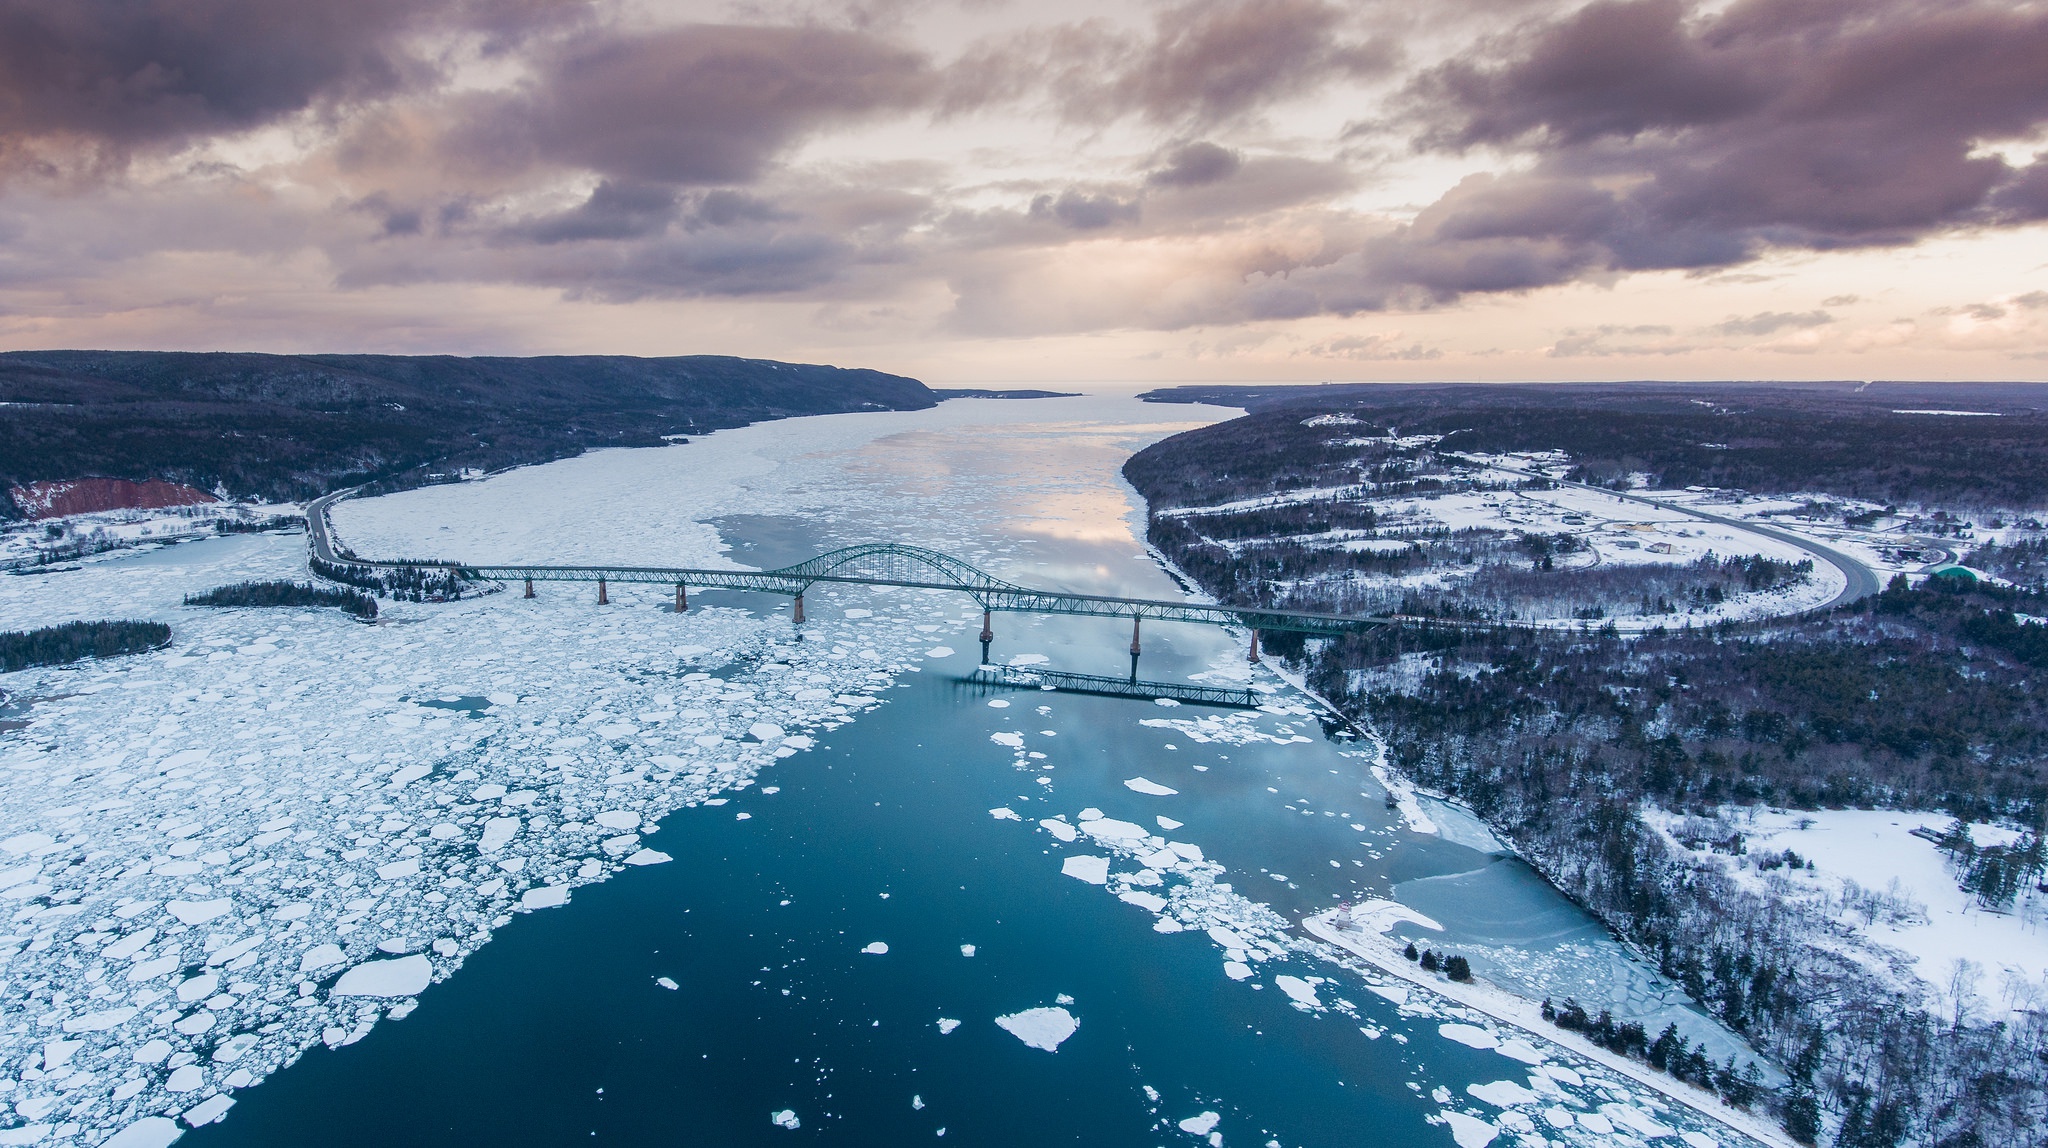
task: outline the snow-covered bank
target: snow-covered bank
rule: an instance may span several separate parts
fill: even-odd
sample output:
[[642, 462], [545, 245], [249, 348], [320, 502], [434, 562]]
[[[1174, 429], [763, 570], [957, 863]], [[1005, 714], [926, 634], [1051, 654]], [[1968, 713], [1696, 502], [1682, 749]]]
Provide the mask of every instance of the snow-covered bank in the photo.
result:
[[[1387, 902], [1360, 906], [1356, 910], [1338, 909], [1304, 919], [1302, 926], [1310, 934], [1367, 961], [1376, 969], [1521, 1030], [1519, 1036], [1508, 1039], [1481, 1031], [1453, 1036], [1475, 1047], [1498, 1049], [1504, 1056], [1538, 1065], [1544, 1058], [1527, 1036], [1601, 1065], [1686, 1106], [1739, 1133], [1776, 1148], [1797, 1148], [1791, 1140], [1767, 1118], [1732, 1108], [1712, 1095], [1543, 1021], [1538, 1004], [1481, 981], [1458, 983], [1425, 971], [1407, 961], [1383, 932], [1408, 914], [1402, 907]], [[1526, 1097], [1510, 1093], [1497, 1097], [1509, 1102], [1502, 1107], [1539, 1106], [1544, 1088], [1534, 1081]]]

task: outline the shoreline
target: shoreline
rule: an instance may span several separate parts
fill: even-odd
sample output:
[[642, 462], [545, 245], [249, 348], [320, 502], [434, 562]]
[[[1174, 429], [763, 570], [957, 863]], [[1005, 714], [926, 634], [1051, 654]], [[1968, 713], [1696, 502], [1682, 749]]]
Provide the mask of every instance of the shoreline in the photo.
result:
[[1594, 1061], [1754, 1141], [1776, 1148], [1801, 1148], [1765, 1117], [1732, 1108], [1714, 1096], [1628, 1057], [1610, 1051], [1574, 1033], [1543, 1023], [1538, 1003], [1483, 981], [1461, 984], [1424, 974], [1396, 954], [1376, 952], [1365, 934], [1343, 931], [1334, 923], [1343, 910], [1332, 910], [1302, 919], [1300, 926], [1312, 936], [1365, 960], [1379, 970], [1450, 1001], [1472, 1009], [1577, 1056]]

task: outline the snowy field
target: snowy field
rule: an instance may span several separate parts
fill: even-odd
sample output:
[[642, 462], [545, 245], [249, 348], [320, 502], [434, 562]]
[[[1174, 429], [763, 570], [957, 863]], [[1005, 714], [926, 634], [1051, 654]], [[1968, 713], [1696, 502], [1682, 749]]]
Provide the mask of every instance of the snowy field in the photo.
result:
[[[1896, 955], [1943, 1012], [1955, 1006], [1957, 989], [1967, 990], [1964, 1008], [1987, 1020], [2017, 1008], [2038, 1009], [2048, 1004], [2048, 899], [2034, 890], [2023, 891], [2011, 912], [1993, 912], [1977, 907], [1935, 843], [1914, 833], [1915, 829], [1938, 834], [1954, 822], [1946, 814], [1856, 810], [1826, 810], [1809, 812], [1743, 811], [1705, 825], [1707, 832], [1734, 830], [1743, 833], [1747, 854], [1738, 857], [1704, 850], [1690, 851], [1696, 863], [1717, 865], [1746, 885], [1822, 914], [1868, 942], [1871, 949], [1856, 954], [1872, 971], [1891, 976]], [[2009, 844], [2019, 834], [2010, 828], [1979, 824], [1968, 828], [1978, 846]], [[1811, 870], [1759, 869], [1760, 859], [1789, 849], [1815, 865]], [[1676, 845], [1690, 827], [1686, 819], [1663, 815], [1652, 819]]]
[[[301, 509], [293, 504], [243, 503], [223, 502], [170, 508], [121, 510], [68, 516], [55, 523], [39, 521], [17, 523], [0, 532], [0, 568], [32, 564], [45, 547], [83, 545], [86, 550], [98, 551], [119, 548], [143, 548], [168, 542], [215, 536], [217, 520], [241, 523], [299, 516]], [[61, 528], [64, 535], [54, 539], [46, 533], [52, 524]]]

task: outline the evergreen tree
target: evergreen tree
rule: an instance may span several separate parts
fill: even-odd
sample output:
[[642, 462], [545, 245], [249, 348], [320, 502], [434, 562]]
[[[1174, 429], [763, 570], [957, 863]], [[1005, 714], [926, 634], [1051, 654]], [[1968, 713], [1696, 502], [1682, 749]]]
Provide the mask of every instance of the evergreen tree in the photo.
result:
[[1679, 1034], [1676, 1024], [1671, 1022], [1649, 1046], [1646, 1059], [1651, 1066], [1660, 1070], [1668, 1070], [1674, 1053], [1682, 1052], [1686, 1042]]
[[1796, 1142], [1808, 1145], [1816, 1144], [1820, 1131], [1820, 1117], [1817, 1099], [1809, 1089], [1798, 1088], [1784, 1102], [1782, 1123], [1788, 1135]]

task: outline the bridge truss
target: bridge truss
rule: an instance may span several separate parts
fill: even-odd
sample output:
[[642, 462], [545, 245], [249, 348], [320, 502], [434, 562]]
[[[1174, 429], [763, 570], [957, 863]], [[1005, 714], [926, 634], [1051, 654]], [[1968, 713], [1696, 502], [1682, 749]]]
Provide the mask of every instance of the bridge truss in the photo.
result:
[[987, 611], [1052, 614], [1156, 620], [1332, 636], [1383, 623], [1383, 619], [1033, 589], [999, 579], [958, 558], [930, 549], [898, 543], [869, 543], [838, 549], [785, 568], [763, 571], [694, 568], [532, 565], [490, 566], [362, 563], [448, 570], [466, 579], [633, 583], [751, 591], [798, 597], [819, 583], [873, 585], [965, 593]]

